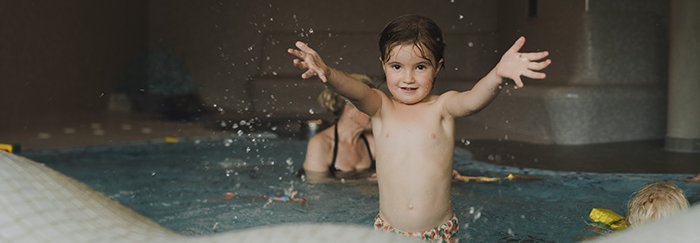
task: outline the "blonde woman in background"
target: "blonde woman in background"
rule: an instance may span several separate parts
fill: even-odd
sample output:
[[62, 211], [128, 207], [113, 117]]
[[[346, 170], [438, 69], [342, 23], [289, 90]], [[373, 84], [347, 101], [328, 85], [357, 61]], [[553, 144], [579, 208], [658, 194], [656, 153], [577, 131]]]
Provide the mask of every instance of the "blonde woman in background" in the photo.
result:
[[653, 221], [687, 210], [689, 206], [689, 203], [681, 189], [672, 182], [654, 182], [644, 186], [638, 191], [634, 193], [628, 204], [628, 215], [627, 219], [631, 226], [639, 225]]
[[[334, 124], [311, 137], [307, 145], [307, 150], [303, 168], [306, 179], [312, 182], [320, 182], [329, 178], [339, 178], [352, 179], [372, 176], [375, 167], [374, 148], [374, 137], [372, 136], [369, 116], [363, 113], [343, 97], [328, 88], [319, 95], [318, 100], [321, 106], [332, 112], [336, 118]], [[368, 76], [359, 74], [350, 74], [355, 78], [372, 87], [372, 81]]]

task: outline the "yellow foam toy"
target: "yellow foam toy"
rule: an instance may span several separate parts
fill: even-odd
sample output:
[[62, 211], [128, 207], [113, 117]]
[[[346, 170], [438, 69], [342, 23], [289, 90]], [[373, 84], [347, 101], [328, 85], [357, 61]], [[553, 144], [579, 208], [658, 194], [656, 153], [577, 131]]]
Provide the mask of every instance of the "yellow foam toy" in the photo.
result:
[[590, 213], [589, 217], [592, 221], [604, 224], [608, 226], [613, 230], [621, 230], [627, 228], [628, 225], [626, 219], [622, 216], [608, 209], [598, 208], [593, 208]]
[[1, 144], [0, 142], [0, 150], [3, 150], [8, 152], [13, 153], [14, 147], [12, 144]]
[[175, 137], [165, 137], [164, 140], [166, 143], [178, 143], [179, 141], [179, 139]]

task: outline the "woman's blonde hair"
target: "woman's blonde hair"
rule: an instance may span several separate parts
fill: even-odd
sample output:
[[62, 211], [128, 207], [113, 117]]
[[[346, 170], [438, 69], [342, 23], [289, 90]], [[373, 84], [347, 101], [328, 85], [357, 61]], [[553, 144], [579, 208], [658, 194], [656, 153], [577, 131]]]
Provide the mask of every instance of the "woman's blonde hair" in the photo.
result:
[[632, 195], [632, 197], [628, 203], [628, 220], [631, 225], [636, 225], [656, 220], [688, 209], [689, 203], [685, 196], [683, 191], [672, 182], [654, 182], [646, 185]]
[[[326, 87], [318, 96], [317, 100], [322, 107], [333, 113], [336, 117], [340, 117], [341, 114], [346, 103], [346, 98], [331, 90], [330, 88]], [[351, 73], [350, 76], [366, 84], [371, 87], [373, 87], [373, 82], [371, 78], [366, 75], [361, 74]]]

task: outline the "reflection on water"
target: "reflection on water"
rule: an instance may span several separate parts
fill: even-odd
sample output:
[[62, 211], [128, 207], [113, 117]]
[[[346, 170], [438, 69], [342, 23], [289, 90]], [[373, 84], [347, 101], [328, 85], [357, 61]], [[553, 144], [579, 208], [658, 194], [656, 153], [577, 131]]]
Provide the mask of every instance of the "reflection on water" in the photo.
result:
[[[27, 155], [85, 183], [156, 221], [166, 227], [186, 235], [200, 235], [272, 224], [303, 222], [353, 223], [370, 227], [378, 211], [378, 191], [375, 183], [364, 179], [315, 184], [305, 182], [296, 174], [303, 161], [306, 141], [269, 138], [233, 138], [221, 140], [184, 142], [176, 144], [150, 144], [53, 152], [38, 152]], [[626, 201], [631, 194], [645, 183], [665, 179], [681, 179], [684, 175], [623, 174], [605, 174], [549, 171], [500, 166], [472, 160], [470, 152], [459, 147], [455, 151], [455, 169], [463, 174], [503, 178], [510, 173], [538, 176], [543, 180], [502, 180], [495, 182], [453, 182], [453, 206], [461, 222], [459, 238], [479, 242], [509, 241], [522, 242], [573, 241], [595, 236], [595, 232], [585, 224], [588, 214], [593, 207], [606, 208], [624, 214]], [[700, 185], [677, 181], [692, 203], [697, 197]]]

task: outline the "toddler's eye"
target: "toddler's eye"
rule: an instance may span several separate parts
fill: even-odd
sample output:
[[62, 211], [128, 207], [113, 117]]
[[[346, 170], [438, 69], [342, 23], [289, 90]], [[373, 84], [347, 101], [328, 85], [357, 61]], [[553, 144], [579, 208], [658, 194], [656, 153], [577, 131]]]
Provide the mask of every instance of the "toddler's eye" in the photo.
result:
[[401, 68], [401, 66], [397, 64], [393, 64], [395, 65], [391, 65], [391, 68], [397, 70]]
[[427, 67], [424, 65], [419, 65], [415, 68], [418, 70], [422, 70], [421, 71], [426, 69]]

